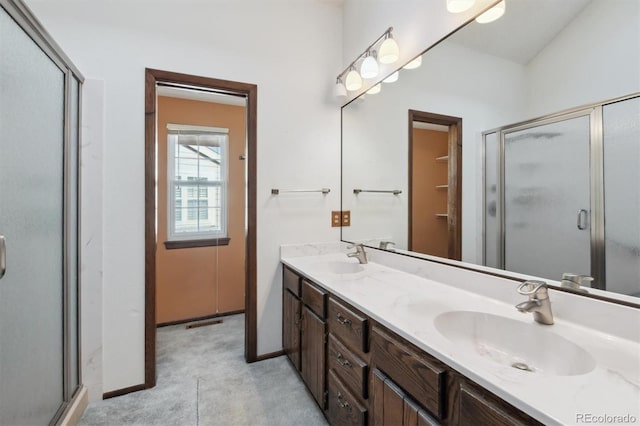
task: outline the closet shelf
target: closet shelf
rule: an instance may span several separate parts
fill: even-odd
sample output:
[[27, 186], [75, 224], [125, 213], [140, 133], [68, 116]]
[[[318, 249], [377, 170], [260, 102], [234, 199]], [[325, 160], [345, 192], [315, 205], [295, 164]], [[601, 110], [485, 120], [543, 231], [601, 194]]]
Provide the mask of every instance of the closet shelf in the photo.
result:
[[447, 218], [448, 216], [448, 214], [444, 213], [442, 214], [435, 214], [436, 217], [441, 218]]
[[437, 162], [448, 162], [449, 156], [447, 155], [439, 157], [438, 157], [434, 160]]
[[448, 189], [448, 185], [436, 185], [436, 187], [435, 188], [439, 190], [446, 190]]

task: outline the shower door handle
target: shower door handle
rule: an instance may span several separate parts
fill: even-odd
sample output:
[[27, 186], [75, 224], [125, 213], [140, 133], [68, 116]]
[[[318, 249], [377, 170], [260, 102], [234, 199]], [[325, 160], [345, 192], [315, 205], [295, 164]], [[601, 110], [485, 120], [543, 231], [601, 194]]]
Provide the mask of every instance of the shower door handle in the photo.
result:
[[6, 243], [4, 235], [0, 235], [0, 280], [5, 275], [6, 269]]
[[579, 230], [583, 230], [587, 229], [587, 219], [588, 211], [584, 209], [580, 209], [579, 211], [578, 209], [577, 220], [577, 227]]

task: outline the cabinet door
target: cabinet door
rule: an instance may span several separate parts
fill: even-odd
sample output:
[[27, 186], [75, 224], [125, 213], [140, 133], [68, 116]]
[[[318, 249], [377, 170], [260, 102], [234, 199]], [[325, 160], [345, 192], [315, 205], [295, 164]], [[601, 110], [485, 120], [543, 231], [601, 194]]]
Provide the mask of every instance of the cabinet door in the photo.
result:
[[373, 413], [371, 425], [375, 426], [424, 426], [437, 425], [440, 423], [423, 410], [389, 378], [377, 369], [372, 373], [372, 388], [371, 405]]
[[301, 366], [300, 357], [300, 338], [301, 304], [300, 300], [289, 291], [284, 289], [283, 296], [283, 349], [297, 370], [300, 371]]
[[304, 381], [321, 408], [325, 408], [324, 400], [325, 382], [325, 333], [326, 323], [320, 319], [305, 306], [302, 309], [301, 352], [301, 374]]

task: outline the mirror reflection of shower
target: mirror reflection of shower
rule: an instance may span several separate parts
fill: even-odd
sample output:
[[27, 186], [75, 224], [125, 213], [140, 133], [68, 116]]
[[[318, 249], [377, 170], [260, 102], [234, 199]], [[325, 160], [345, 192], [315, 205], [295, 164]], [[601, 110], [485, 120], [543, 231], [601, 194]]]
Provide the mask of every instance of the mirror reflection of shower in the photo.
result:
[[485, 265], [537, 276], [558, 278], [567, 272], [594, 277], [592, 287], [640, 297], [640, 192], [637, 186], [640, 176], [640, 97], [632, 96], [549, 118], [533, 120], [484, 133], [485, 158], [484, 171], [484, 231]]

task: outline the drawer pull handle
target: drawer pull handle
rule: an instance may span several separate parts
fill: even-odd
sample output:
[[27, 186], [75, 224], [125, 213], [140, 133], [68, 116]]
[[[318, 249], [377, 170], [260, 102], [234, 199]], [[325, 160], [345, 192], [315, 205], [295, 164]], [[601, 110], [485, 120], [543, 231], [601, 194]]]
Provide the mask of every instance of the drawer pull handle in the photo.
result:
[[338, 363], [342, 365], [342, 366], [351, 367], [351, 364], [349, 360], [345, 359], [341, 353], [339, 352], [338, 351], [337, 356]]
[[337, 314], [337, 320], [340, 324], [345, 325], [351, 325], [351, 320], [347, 318], [345, 318], [339, 311]]
[[344, 398], [340, 392], [338, 392], [337, 399], [338, 405], [342, 408], [347, 409], [345, 410], [351, 411], [351, 406]]

